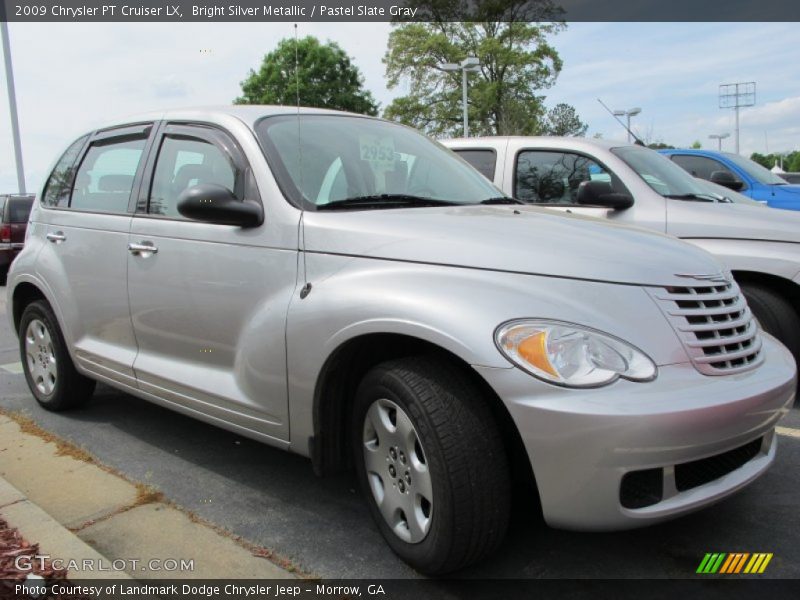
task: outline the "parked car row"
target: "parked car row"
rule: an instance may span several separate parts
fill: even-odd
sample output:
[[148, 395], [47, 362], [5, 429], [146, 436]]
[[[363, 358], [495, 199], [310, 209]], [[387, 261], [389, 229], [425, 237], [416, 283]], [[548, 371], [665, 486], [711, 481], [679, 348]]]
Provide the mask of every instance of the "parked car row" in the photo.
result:
[[[211, 110], [173, 110], [113, 123], [75, 139], [56, 162], [31, 212], [27, 243], [9, 271], [8, 306], [28, 384], [35, 399], [47, 410], [64, 410], [90, 398], [96, 381], [308, 458], [320, 475], [354, 465], [370, 511], [391, 549], [423, 573], [443, 574], [472, 564], [498, 548], [509, 525], [512, 489], [527, 490], [524, 502], [554, 527], [608, 531], [656, 523], [712, 504], [755, 481], [776, 459], [776, 425], [792, 404], [797, 382], [793, 355], [752, 317], [748, 296], [767, 329], [770, 310], [783, 310], [785, 300], [770, 287], [771, 277], [797, 277], [797, 258], [783, 241], [791, 225], [774, 226], [765, 207], [733, 203], [698, 186], [667, 158], [635, 147], [555, 140], [534, 144], [522, 138], [450, 143], [495, 183], [437, 143], [401, 125], [363, 116], [316, 109], [240, 106]], [[740, 278], [745, 294], [727, 267], [699, 245], [733, 265], [747, 264], [756, 279]], [[743, 210], [756, 242], [744, 240]], [[664, 234], [671, 232], [692, 239], [694, 246]]]
[[694, 177], [658, 153], [640, 146], [577, 138], [529, 137], [450, 139], [444, 143], [477, 168], [507, 194], [552, 210], [602, 218], [618, 223], [643, 227], [679, 237], [714, 254], [736, 279], [760, 325], [777, 338], [800, 360], [800, 250], [800, 212], [768, 210], [728, 189]]

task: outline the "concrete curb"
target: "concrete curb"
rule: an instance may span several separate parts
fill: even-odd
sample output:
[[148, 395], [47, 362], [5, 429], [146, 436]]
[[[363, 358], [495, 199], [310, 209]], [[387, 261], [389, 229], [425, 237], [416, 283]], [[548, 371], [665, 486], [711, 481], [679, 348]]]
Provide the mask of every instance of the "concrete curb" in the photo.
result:
[[[13, 527], [18, 529], [22, 536], [32, 544], [39, 544], [39, 554], [76, 561], [80, 564], [105, 565], [111, 565], [111, 561], [84, 542], [37, 505], [30, 501], [25, 495], [0, 476], [0, 516]], [[104, 571], [100, 573], [93, 571], [70, 570], [68, 576], [72, 580], [91, 579], [99, 576], [105, 579], [131, 579], [129, 575], [123, 571]]]
[[163, 499], [155, 489], [128, 480], [101, 465], [83, 450], [40, 429], [24, 416], [0, 415], [0, 514], [31, 543], [38, 543], [42, 553], [67, 562], [69, 579], [123, 578], [128, 579], [190, 578], [289, 579], [297, 577], [295, 568], [290, 562], [200, 520]]

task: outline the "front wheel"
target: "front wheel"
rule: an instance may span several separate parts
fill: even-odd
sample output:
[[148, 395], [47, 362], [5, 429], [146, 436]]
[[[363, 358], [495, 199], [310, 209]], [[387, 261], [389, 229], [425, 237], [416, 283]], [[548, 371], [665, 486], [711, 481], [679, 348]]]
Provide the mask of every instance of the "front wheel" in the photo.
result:
[[774, 336], [790, 350], [796, 360], [800, 365], [800, 317], [793, 306], [785, 299], [770, 288], [761, 285], [745, 283], [741, 285], [742, 291], [754, 316], [765, 331]]
[[23, 312], [18, 333], [21, 359], [25, 376], [29, 387], [38, 403], [44, 408], [51, 411], [60, 411], [79, 405], [90, 398], [95, 388], [95, 382], [76, 371], [54, 313], [45, 301], [35, 301], [28, 305]]
[[431, 575], [438, 575], [457, 570], [477, 561], [496, 549], [502, 541], [507, 527], [510, 508], [510, 479], [506, 454], [493, 416], [486, 400], [461, 369], [449, 361], [436, 357], [420, 357], [390, 361], [373, 368], [364, 378], [357, 391], [352, 424], [354, 454], [359, 480], [379, 529], [394, 552], [418, 571]]

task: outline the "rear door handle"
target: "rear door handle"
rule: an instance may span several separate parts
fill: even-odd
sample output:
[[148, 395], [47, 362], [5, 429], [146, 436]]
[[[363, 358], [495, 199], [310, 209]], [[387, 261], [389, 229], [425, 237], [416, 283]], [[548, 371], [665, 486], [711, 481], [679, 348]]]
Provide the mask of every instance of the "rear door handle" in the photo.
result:
[[128, 248], [131, 253], [135, 255], [140, 255], [146, 257], [152, 254], [156, 254], [158, 252], [158, 248], [151, 242], [143, 242], [139, 243], [129, 243]]
[[46, 234], [46, 239], [53, 243], [57, 244], [66, 241], [66, 237], [61, 230], [57, 232], [51, 233]]

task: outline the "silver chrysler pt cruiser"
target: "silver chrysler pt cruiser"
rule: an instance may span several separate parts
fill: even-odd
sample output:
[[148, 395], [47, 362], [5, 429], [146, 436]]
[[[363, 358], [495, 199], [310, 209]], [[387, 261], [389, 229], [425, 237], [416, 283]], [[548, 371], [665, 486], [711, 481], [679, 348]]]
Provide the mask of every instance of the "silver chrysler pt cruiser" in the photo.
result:
[[30, 392], [45, 409], [62, 410], [89, 399], [96, 381], [253, 438], [309, 457], [319, 474], [354, 465], [378, 527], [395, 553], [423, 573], [438, 574], [460, 569], [497, 548], [508, 526], [512, 481], [527, 481], [528, 501], [552, 527], [607, 531], [650, 524], [706, 506], [750, 484], [774, 462], [776, 448], [775, 425], [791, 404], [797, 383], [794, 359], [775, 339], [761, 332], [734, 280], [709, 253], [664, 235], [526, 206], [506, 196], [454, 154], [411, 129], [381, 120], [330, 111], [276, 107], [231, 107], [150, 114], [93, 131], [74, 141], [55, 164], [34, 205], [26, 243], [8, 275], [9, 304]]

